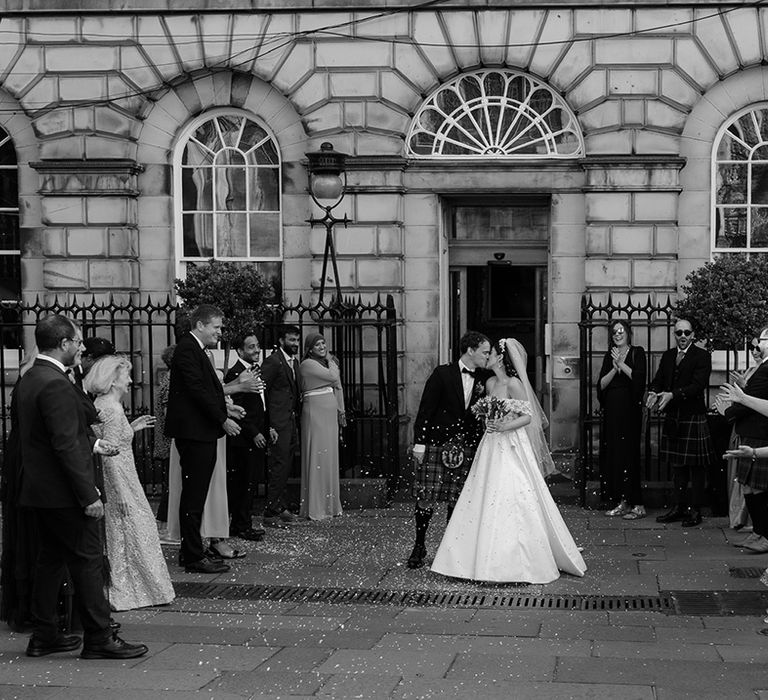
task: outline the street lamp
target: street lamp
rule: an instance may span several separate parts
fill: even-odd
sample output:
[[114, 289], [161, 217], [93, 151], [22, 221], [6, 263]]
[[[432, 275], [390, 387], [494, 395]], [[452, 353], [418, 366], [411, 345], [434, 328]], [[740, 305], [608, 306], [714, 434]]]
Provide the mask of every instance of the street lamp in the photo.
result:
[[326, 236], [319, 296], [319, 301], [323, 301], [325, 289], [327, 268], [329, 257], [332, 263], [336, 287], [337, 303], [342, 303], [341, 292], [333, 235], [333, 226], [342, 222], [346, 228], [349, 221], [345, 213], [343, 218], [336, 218], [331, 212], [342, 202], [346, 190], [345, 154], [334, 151], [332, 143], [323, 142], [319, 151], [307, 153], [309, 176], [309, 187], [311, 196], [316, 205], [325, 212], [322, 218], [311, 217], [307, 221], [312, 228], [316, 225], [325, 225]]

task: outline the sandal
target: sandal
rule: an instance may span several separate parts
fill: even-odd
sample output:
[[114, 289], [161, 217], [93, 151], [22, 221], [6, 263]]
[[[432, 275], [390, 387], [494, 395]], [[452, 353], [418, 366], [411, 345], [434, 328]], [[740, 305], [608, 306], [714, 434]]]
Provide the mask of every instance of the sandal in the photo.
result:
[[246, 557], [246, 552], [241, 552], [240, 550], [228, 547], [222, 551], [217, 545], [219, 543], [210, 542], [208, 553], [213, 555], [221, 559], [240, 559]]
[[629, 504], [625, 501], [621, 501], [615, 508], [604, 512], [605, 516], [610, 517], [624, 516], [626, 514], [630, 512]]
[[634, 506], [629, 512], [623, 515], [623, 519], [628, 520], [635, 520], [645, 518], [647, 514], [644, 506]]

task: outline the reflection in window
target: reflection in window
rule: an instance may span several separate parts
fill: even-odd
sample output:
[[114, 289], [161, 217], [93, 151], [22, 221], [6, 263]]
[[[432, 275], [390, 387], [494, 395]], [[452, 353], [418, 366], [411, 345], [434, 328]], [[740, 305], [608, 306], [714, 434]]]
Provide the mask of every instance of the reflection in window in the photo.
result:
[[190, 134], [181, 154], [180, 170], [182, 246], [182, 258], [185, 262], [212, 258], [235, 260], [279, 260], [281, 256], [280, 199], [280, 162], [278, 149], [271, 135], [260, 125], [243, 114], [234, 113], [213, 116], [197, 126]]
[[439, 157], [462, 158], [532, 159], [573, 158], [584, 154], [582, 135], [576, 117], [561, 97], [544, 84], [528, 75], [508, 70], [482, 70], [459, 76], [441, 87], [426, 100], [413, 119], [406, 142], [408, 156], [430, 158]]
[[0, 300], [18, 300], [21, 295], [21, 280], [18, 190], [18, 174], [16, 154], [12, 140], [6, 132], [0, 129]]
[[724, 125], [714, 150], [713, 175], [714, 213], [713, 252], [768, 252], [768, 104], [754, 106], [741, 111]]

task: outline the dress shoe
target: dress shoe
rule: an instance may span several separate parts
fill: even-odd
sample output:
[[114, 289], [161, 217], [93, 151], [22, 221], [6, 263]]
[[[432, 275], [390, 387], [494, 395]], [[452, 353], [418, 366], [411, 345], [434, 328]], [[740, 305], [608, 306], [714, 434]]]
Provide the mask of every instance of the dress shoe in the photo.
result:
[[40, 657], [50, 654], [71, 651], [80, 647], [81, 641], [81, 637], [74, 635], [60, 635], [51, 642], [45, 642], [40, 640], [33, 634], [30, 639], [26, 651], [26, 655], [32, 657]]
[[238, 538], [250, 541], [258, 542], [264, 539], [265, 531], [262, 527], [252, 528], [242, 531], [230, 531], [230, 537]]
[[287, 522], [283, 521], [279, 515], [274, 516], [264, 516], [262, 520], [264, 526], [269, 527], [280, 529], [289, 529]]
[[750, 554], [751, 553], [758, 554], [768, 553], [768, 539], [762, 536], [761, 536], [754, 540], [744, 545], [744, 548], [748, 550]]
[[140, 657], [148, 652], [148, 647], [143, 644], [129, 644], [115, 634], [101, 644], [84, 646], [80, 658], [85, 659], [130, 659]]
[[231, 568], [227, 565], [220, 561], [211, 560], [210, 558], [205, 557], [197, 561], [185, 564], [185, 572], [194, 573], [198, 573], [215, 574], [228, 572]]
[[688, 514], [686, 510], [676, 506], [665, 513], [656, 517], [656, 522], [661, 523], [666, 523], [680, 521], [686, 519]]
[[756, 533], [752, 532], [744, 538], [736, 541], [731, 542], [731, 545], [738, 548], [742, 548], [759, 540], [762, 537]]
[[293, 513], [286, 509], [280, 513], [278, 517], [279, 517], [281, 521], [288, 523], [292, 523], [297, 521], [297, 517]]
[[416, 569], [424, 566], [424, 559], [426, 555], [426, 546], [419, 544], [415, 544], [413, 550], [407, 561], [407, 567], [410, 569]]
[[231, 547], [225, 542], [218, 541], [214, 542], [212, 541], [205, 553], [208, 558], [214, 561], [221, 561], [227, 559], [237, 559], [244, 558], [247, 553]]
[[689, 509], [684, 520], [682, 521], [681, 525], [685, 528], [699, 526], [702, 522], [702, 516], [700, 511], [695, 509]]

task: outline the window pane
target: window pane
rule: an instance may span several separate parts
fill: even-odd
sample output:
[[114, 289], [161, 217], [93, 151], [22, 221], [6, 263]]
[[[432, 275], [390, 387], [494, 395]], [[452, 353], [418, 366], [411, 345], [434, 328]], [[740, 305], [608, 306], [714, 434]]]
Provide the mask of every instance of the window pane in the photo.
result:
[[748, 160], [750, 154], [749, 150], [744, 144], [739, 141], [741, 137], [738, 130], [733, 124], [724, 136], [720, 149], [718, 149], [718, 158], [721, 160]]
[[768, 204], [768, 163], [752, 163], [752, 170], [751, 193], [751, 204]]
[[225, 146], [236, 147], [239, 140], [240, 129], [242, 122], [242, 118], [231, 116], [218, 117], [218, 122], [222, 135]]
[[0, 256], [0, 299], [5, 300], [15, 300], [20, 298], [21, 294], [21, 279], [20, 256], [13, 255], [11, 256]]
[[214, 119], [201, 124], [195, 132], [194, 137], [204, 145], [214, 152], [218, 152], [222, 147], [221, 141], [214, 124]]
[[279, 173], [277, 169], [273, 168], [249, 168], [250, 206], [250, 210], [255, 211], [279, 211]]
[[249, 154], [249, 163], [252, 162], [261, 165], [276, 165], [279, 161], [277, 151], [273, 142], [268, 141], [250, 153]]
[[199, 168], [182, 168], [182, 207], [184, 211], [196, 210], [199, 211], [212, 211], [212, 186], [213, 168], [201, 167]]
[[7, 169], [0, 169], [0, 207], [9, 207], [18, 208], [18, 177], [16, 168], [9, 168]]
[[246, 124], [240, 143], [240, 149], [246, 151], [258, 143], [266, 139], [268, 135], [264, 129], [255, 123], [247, 119]]
[[212, 214], [204, 213], [183, 214], [183, 257], [198, 257], [209, 258], [213, 256], [213, 219]]
[[280, 253], [279, 242], [280, 231], [278, 214], [268, 214], [251, 214], [249, 218], [250, 224], [250, 234], [251, 256], [258, 257], [278, 257]]
[[752, 209], [751, 222], [751, 227], [750, 248], [760, 247], [761, 248], [768, 247], [768, 208], [762, 207], [756, 207]]
[[738, 203], [745, 204], [747, 200], [746, 196], [747, 184], [747, 163], [739, 163], [737, 164], [720, 164], [717, 169], [717, 203], [732, 204]]
[[[20, 250], [19, 225], [19, 220], [18, 213], [2, 213], [0, 216], [0, 250]], [[0, 256], [1, 258], [7, 256]]]
[[716, 247], [721, 248], [744, 248], [747, 244], [747, 208], [732, 208], [718, 207], [716, 219]]
[[505, 206], [489, 206], [467, 207], [462, 206], [456, 208], [455, 221], [455, 235], [457, 239], [473, 240], [546, 241], [548, 237], [548, 210], [543, 207]]
[[229, 149], [220, 151], [216, 156], [215, 161], [216, 166], [225, 166], [229, 165], [234, 166], [241, 166], [245, 165], [245, 159], [242, 153], [231, 149]]
[[[9, 138], [0, 145], [0, 164], [5, 165], [17, 165], [17, 159], [14, 146], [12, 142]], [[4, 132], [0, 131], [0, 136], [4, 136]]]
[[246, 214], [242, 212], [235, 213], [216, 213], [217, 235], [217, 246], [216, 257], [247, 257], [248, 253], [246, 245]]
[[183, 165], [199, 166], [200, 165], [210, 165], [213, 161], [214, 153], [206, 148], [205, 148], [195, 141], [190, 141], [187, 145], [184, 151], [182, 162]]
[[215, 171], [216, 211], [241, 211], [246, 209], [245, 174], [244, 168], [225, 167], [227, 168], [216, 167]]

